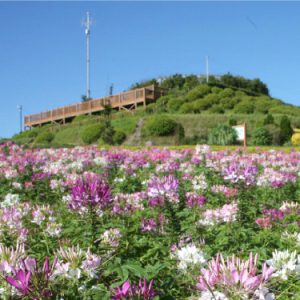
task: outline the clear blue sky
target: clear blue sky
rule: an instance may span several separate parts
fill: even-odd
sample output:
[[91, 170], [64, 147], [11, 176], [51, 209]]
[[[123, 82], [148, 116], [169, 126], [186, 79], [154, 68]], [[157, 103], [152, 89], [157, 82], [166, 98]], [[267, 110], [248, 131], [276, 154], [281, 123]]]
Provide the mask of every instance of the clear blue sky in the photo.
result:
[[0, 85], [1, 89], [0, 136], [7, 137], [17, 132], [19, 128], [18, 103], [23, 105], [25, 115], [80, 101], [81, 95], [85, 94], [85, 39], [84, 30], [81, 23], [88, 9], [94, 21], [91, 33], [91, 86], [92, 98], [106, 95], [109, 84], [113, 83], [117, 92], [127, 89], [132, 83], [144, 79], [178, 73], [205, 73], [204, 56], [210, 56], [210, 72], [218, 74], [229, 72], [251, 78], [258, 77], [268, 85], [272, 96], [300, 106], [300, 2], [295, 2], [0, 2]]

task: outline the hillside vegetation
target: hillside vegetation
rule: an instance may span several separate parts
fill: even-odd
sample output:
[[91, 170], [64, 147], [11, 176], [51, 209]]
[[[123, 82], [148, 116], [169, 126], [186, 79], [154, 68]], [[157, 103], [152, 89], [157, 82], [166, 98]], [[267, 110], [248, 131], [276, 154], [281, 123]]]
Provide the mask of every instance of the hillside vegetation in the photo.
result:
[[[246, 123], [248, 140], [250, 145], [289, 145], [293, 127], [300, 127], [300, 108], [286, 103], [281, 100], [271, 97], [267, 86], [258, 79], [249, 80], [242, 77], [227, 74], [217, 78], [211, 76], [207, 84], [203, 78], [193, 75], [185, 76], [177, 74], [159, 82], [154, 79], [137, 83], [132, 88], [142, 87], [150, 84], [154, 84], [161, 88], [164, 93], [156, 102], [150, 104], [145, 108], [138, 108], [134, 113], [116, 112], [109, 110], [101, 116], [78, 116], [70, 123], [63, 126], [53, 125], [48, 125], [30, 130], [14, 136], [13, 140], [20, 143], [29, 143], [37, 145], [56, 146], [70, 146], [88, 144], [125, 144], [130, 145], [130, 141], [134, 140], [135, 146], [144, 144], [163, 145], [205, 143], [214, 140], [209, 136], [214, 128], [219, 126], [219, 130], [226, 132], [230, 135], [227, 127], [239, 124]], [[142, 133], [139, 141], [130, 138], [134, 133], [138, 123], [143, 124]], [[224, 125], [221, 130], [220, 124]]]

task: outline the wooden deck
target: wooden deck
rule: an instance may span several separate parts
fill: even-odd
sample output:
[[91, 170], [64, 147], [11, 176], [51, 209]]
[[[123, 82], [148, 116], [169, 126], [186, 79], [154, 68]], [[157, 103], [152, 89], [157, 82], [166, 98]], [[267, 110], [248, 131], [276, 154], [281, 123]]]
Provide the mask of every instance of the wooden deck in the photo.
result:
[[108, 104], [110, 103], [113, 109], [118, 109], [131, 110], [136, 108], [138, 104], [146, 105], [148, 103], [154, 101], [161, 96], [161, 91], [153, 85], [146, 87], [128, 91], [115, 95], [97, 99], [95, 99], [58, 108], [44, 112], [32, 115], [28, 115], [24, 117], [24, 123], [25, 127], [30, 127], [42, 125], [48, 123], [64, 123], [74, 117], [79, 115], [90, 114], [104, 110], [104, 105]]

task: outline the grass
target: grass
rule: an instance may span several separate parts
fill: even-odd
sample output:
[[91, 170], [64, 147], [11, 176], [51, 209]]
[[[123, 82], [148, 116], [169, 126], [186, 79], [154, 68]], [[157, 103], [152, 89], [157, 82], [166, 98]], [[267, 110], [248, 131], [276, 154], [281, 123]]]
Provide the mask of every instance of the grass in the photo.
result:
[[[211, 129], [222, 123], [228, 124], [230, 119], [235, 119], [239, 125], [246, 122], [247, 126], [247, 131], [249, 136], [248, 141], [251, 145], [251, 132], [257, 127], [262, 125], [266, 115], [262, 114], [234, 114], [230, 113], [226, 114], [211, 114], [207, 113], [195, 114], [174, 114], [165, 114], [183, 125], [185, 132], [185, 136], [188, 138], [192, 138], [195, 136], [207, 136]], [[54, 139], [51, 144], [57, 146], [62, 145], [68, 145], [72, 146], [77, 145], [82, 145], [83, 143], [80, 135], [82, 130], [87, 126], [100, 122], [104, 120], [103, 116], [87, 116], [76, 117], [73, 122], [62, 126], [56, 125], [46, 125], [39, 128], [37, 127], [32, 130], [39, 134], [45, 131], [50, 131], [55, 134]], [[146, 119], [154, 115], [144, 113], [146, 112], [141, 109], [139, 109], [134, 113], [122, 111], [113, 113], [112, 116], [112, 124], [115, 130], [122, 131], [127, 135], [127, 138], [134, 133], [137, 124], [140, 118]], [[172, 136], [168, 137], [141, 137], [141, 144], [151, 140], [153, 145], [168, 145], [166, 146], [176, 145], [176, 138]], [[35, 139], [27, 132], [14, 136], [12, 140], [19, 143], [31, 143]], [[282, 115], [273, 115], [276, 123], [278, 124]], [[288, 116], [292, 122], [298, 117]]]

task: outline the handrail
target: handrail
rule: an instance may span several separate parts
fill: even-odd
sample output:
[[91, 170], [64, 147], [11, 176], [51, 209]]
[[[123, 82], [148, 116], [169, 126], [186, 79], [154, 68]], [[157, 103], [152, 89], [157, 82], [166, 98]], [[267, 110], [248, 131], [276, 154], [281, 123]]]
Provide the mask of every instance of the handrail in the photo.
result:
[[147, 98], [151, 98], [155, 99], [156, 96], [155, 85], [145, 87], [127, 91], [115, 95], [89, 100], [85, 102], [71, 104], [66, 106], [60, 107], [50, 110], [36, 114], [26, 115], [24, 118], [24, 122], [25, 126], [30, 126], [53, 121], [72, 117], [77, 116], [83, 114], [104, 110], [104, 105], [110, 103], [113, 108], [118, 108], [127, 105], [136, 104], [140, 102], [145, 102]]

